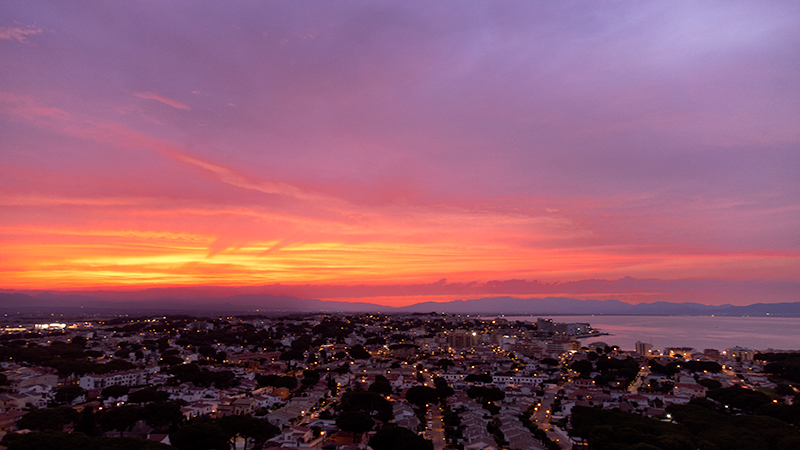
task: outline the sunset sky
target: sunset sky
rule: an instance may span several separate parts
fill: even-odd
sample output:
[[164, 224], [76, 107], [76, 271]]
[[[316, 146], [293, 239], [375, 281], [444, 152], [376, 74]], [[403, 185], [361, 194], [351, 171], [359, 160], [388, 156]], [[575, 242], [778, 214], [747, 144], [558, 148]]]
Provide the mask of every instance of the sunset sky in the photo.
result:
[[105, 291], [197, 286], [210, 293], [258, 292], [391, 305], [503, 295], [742, 304], [800, 301], [800, 2], [514, 2], [351, 1], [347, 2], [93, 2], [6, 0], [0, 3], [0, 290]]

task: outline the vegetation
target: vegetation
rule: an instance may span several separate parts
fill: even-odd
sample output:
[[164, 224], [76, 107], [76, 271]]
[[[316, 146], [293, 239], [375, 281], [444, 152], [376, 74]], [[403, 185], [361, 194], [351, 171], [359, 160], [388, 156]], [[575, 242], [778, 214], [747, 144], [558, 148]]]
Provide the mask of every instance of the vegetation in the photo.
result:
[[17, 422], [18, 429], [28, 429], [38, 431], [62, 431], [65, 424], [76, 422], [80, 419], [80, 414], [72, 408], [68, 407], [55, 407], [57, 408], [33, 409], [30, 411]]
[[449, 386], [447, 382], [442, 378], [437, 376], [433, 378], [434, 383], [436, 392], [440, 403], [444, 403], [447, 397], [449, 397], [455, 394], [455, 392], [453, 388]]
[[129, 394], [128, 395], [128, 402], [130, 403], [141, 404], [159, 401], [165, 401], [169, 399], [169, 394], [166, 392], [154, 390], [155, 389], [146, 388], [144, 389], [140, 389]]
[[261, 387], [271, 386], [276, 387], [282, 387], [290, 389], [294, 389], [297, 387], [298, 383], [296, 378], [292, 376], [283, 376], [271, 374], [269, 375], [257, 375], [256, 380]]
[[359, 411], [376, 418], [384, 422], [390, 421], [393, 417], [392, 404], [381, 395], [374, 392], [366, 391], [351, 391], [343, 393], [340, 405], [338, 407], [342, 412], [351, 411]]
[[439, 402], [439, 394], [436, 389], [425, 386], [416, 386], [406, 390], [406, 400], [411, 404], [416, 406], [421, 409], [426, 408], [427, 404]]
[[147, 440], [127, 437], [123, 438], [116, 438], [89, 436], [80, 432], [69, 433], [48, 431], [47, 432], [23, 434], [9, 434], [4, 437], [2, 443], [9, 450], [39, 450], [43, 449], [54, 450], [170, 450], [174, 447]]
[[336, 418], [336, 424], [341, 430], [354, 433], [353, 440], [354, 443], [358, 441], [356, 437], [371, 430], [375, 422], [370, 416], [360, 411], [344, 411]]
[[421, 437], [412, 431], [402, 427], [391, 427], [387, 426], [379, 430], [372, 437], [369, 442], [369, 446], [376, 450], [433, 450], [433, 446], [432, 442]]
[[469, 374], [465, 377], [465, 381], [469, 382], [473, 382], [490, 383], [493, 381], [493, 377], [487, 373], [482, 374]]
[[231, 436], [227, 433], [218, 425], [214, 423], [194, 423], [181, 428], [170, 435], [170, 441], [173, 446], [181, 450], [230, 450], [230, 442]]
[[759, 353], [755, 355], [755, 359], [767, 362], [765, 368], [765, 372], [793, 382], [800, 383], [800, 353]]
[[371, 356], [367, 350], [362, 346], [362, 345], [358, 344], [354, 346], [349, 350], [350, 356], [355, 359], [369, 359]]
[[572, 411], [572, 427], [576, 435], [583, 437], [592, 449], [601, 450], [609, 449], [622, 450], [662, 449], [667, 450], [767, 449], [784, 450], [800, 448], [800, 431], [782, 421], [762, 415], [734, 415], [721, 410], [708, 400], [696, 399], [687, 405], [672, 405], [667, 408], [675, 423], [665, 422], [619, 411], [575, 406]]
[[280, 430], [265, 419], [258, 419], [251, 416], [241, 415], [232, 415], [212, 420], [206, 417], [197, 418], [189, 424], [176, 430], [170, 434], [170, 440], [173, 446], [181, 450], [229, 450], [237, 438], [243, 438], [246, 442], [252, 442], [253, 446], [245, 448], [258, 448], [270, 438], [278, 434]]
[[213, 386], [220, 389], [231, 387], [238, 383], [233, 372], [228, 370], [218, 371], [213, 371], [202, 369], [198, 364], [193, 363], [189, 364], [182, 364], [169, 369], [169, 373], [175, 376], [174, 380], [178, 383], [190, 382], [201, 387], [209, 387]]
[[748, 413], [752, 413], [758, 408], [767, 404], [772, 403], [772, 399], [764, 393], [736, 386], [732, 387], [712, 390], [707, 393], [707, 397], [718, 401], [724, 405], [735, 410], [742, 411]]
[[370, 386], [367, 390], [383, 395], [390, 395], [392, 392], [392, 387], [388, 380], [385, 376], [381, 375], [376, 375], [375, 380]]
[[118, 398], [127, 395], [131, 389], [129, 387], [121, 385], [114, 385], [104, 388], [101, 393], [102, 397], [107, 398]]
[[505, 399], [505, 392], [497, 388], [491, 387], [471, 386], [467, 391], [467, 395], [471, 398], [475, 399], [478, 401], [492, 402]]

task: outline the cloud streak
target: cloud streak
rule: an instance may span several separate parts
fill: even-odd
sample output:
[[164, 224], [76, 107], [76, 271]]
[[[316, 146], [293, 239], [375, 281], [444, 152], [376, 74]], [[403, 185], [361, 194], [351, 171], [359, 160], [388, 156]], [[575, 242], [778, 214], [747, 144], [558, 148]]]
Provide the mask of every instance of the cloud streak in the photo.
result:
[[181, 109], [183, 110], [190, 111], [191, 109], [188, 105], [173, 99], [162, 96], [153, 92], [139, 92], [132, 94], [136, 97], [144, 99], [149, 99], [157, 101], [177, 109]]

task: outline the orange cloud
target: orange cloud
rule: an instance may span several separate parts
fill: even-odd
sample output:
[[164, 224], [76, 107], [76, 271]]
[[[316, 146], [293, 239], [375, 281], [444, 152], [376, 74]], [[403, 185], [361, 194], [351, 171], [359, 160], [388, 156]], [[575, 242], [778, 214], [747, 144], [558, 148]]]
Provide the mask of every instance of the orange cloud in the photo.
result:
[[[445, 278], [465, 284], [477, 280], [538, 279], [545, 283], [593, 278], [652, 277], [673, 279], [701, 277], [787, 279], [800, 277], [800, 256], [795, 252], [738, 251], [665, 242], [641, 244], [634, 237], [657, 220], [650, 211], [620, 213], [620, 207], [652, 202], [650, 197], [633, 195], [602, 199], [539, 199], [532, 197], [425, 203], [382, 201], [372, 205], [344, 199], [319, 184], [315, 189], [224, 164], [190, 152], [177, 143], [115, 122], [98, 120], [42, 104], [29, 97], [0, 93], [0, 112], [59, 136], [65, 136], [139, 160], [148, 156], [158, 164], [151, 174], [170, 164], [167, 173], [142, 180], [134, 177], [118, 182], [119, 173], [95, 175], [105, 188], [95, 188], [97, 179], [83, 180], [54, 172], [44, 175], [0, 168], [5, 175], [23, 177], [19, 184], [4, 189], [0, 201], [4, 220], [0, 232], [0, 285], [7, 288], [82, 288], [112, 286], [260, 286], [277, 283], [330, 285], [410, 285]], [[448, 293], [408, 292], [404, 295], [463, 295]], [[655, 295], [643, 289], [626, 295]], [[379, 292], [371, 292], [366, 298], [385, 298]], [[182, 184], [192, 184], [193, 190], [181, 192]], [[341, 298], [359, 298], [356, 294], [343, 292]], [[151, 183], [174, 180], [156, 189]], [[75, 186], [85, 182], [90, 188], [82, 190]], [[570, 292], [580, 296], [586, 293], [577, 289]]]

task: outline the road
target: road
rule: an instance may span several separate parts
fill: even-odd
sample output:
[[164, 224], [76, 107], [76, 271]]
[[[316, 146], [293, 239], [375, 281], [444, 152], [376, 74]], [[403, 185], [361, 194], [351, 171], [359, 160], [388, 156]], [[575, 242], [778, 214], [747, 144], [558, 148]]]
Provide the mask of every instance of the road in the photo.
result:
[[[446, 446], [446, 442], [443, 423], [441, 413], [441, 407], [437, 404], [430, 404], [428, 410], [427, 418], [431, 426], [427, 426], [427, 434], [431, 439], [435, 450], [443, 450]], [[424, 375], [426, 381], [426, 385], [432, 387], [435, 385], [431, 374], [426, 372]]]
[[643, 382], [651, 373], [648, 366], [644, 365], [640, 370], [636, 377], [634, 381], [628, 388], [629, 392], [634, 395], [638, 394], [638, 389], [642, 386]]
[[428, 428], [428, 433], [431, 438], [435, 450], [443, 450], [446, 446], [446, 442], [440, 406], [436, 404], [430, 404], [428, 416], [432, 426]]
[[545, 394], [541, 404], [531, 418], [539, 428], [545, 431], [547, 435], [552, 441], [557, 443], [562, 449], [571, 449], [571, 445], [560, 435], [553, 430], [553, 427], [550, 423], [550, 415], [553, 402], [556, 394], [560, 388], [557, 386], [550, 386], [545, 392]]

